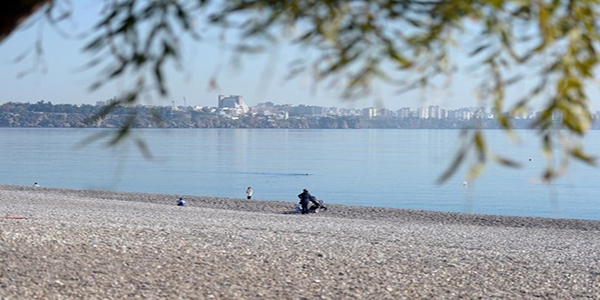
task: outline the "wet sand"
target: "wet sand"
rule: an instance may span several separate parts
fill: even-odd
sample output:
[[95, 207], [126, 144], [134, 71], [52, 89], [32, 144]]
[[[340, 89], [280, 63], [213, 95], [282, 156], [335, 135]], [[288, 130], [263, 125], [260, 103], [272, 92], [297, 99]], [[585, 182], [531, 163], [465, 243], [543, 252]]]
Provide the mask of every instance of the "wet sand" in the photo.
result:
[[[0, 298], [5, 299], [374, 299], [600, 299], [600, 221], [510, 217], [333, 205], [325, 213], [302, 215], [294, 211], [295, 202], [250, 200], [186, 195], [166, 195], [44, 188], [0, 185]], [[186, 197], [187, 207], [175, 206], [178, 196]]]

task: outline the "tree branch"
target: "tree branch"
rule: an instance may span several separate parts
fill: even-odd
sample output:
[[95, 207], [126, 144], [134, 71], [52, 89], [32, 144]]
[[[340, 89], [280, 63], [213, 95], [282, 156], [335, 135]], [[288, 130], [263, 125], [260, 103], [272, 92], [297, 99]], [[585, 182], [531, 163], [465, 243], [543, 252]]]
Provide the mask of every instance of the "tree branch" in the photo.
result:
[[6, 1], [1, 5], [2, 9], [0, 9], [0, 43], [8, 37], [20, 24], [46, 4], [52, 2], [52, 0], [13, 0], [11, 1]]

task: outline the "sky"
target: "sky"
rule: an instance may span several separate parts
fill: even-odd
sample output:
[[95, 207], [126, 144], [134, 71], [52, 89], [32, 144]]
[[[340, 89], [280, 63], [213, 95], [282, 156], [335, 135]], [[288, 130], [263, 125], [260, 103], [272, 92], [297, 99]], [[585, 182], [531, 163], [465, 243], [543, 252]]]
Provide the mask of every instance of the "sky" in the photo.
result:
[[[184, 42], [183, 70], [168, 69], [167, 75], [170, 94], [164, 99], [156, 99], [153, 104], [164, 105], [217, 106], [218, 95], [242, 95], [247, 105], [252, 106], [269, 101], [276, 104], [311, 105], [346, 108], [383, 107], [394, 110], [406, 107], [412, 108], [437, 105], [452, 109], [463, 107], [479, 106], [475, 94], [476, 75], [463, 73], [456, 74], [450, 87], [443, 90], [430, 90], [399, 94], [396, 89], [382, 82], [376, 82], [371, 97], [351, 102], [340, 99], [340, 89], [329, 88], [322, 84], [316, 84], [308, 74], [289, 80], [285, 79], [289, 62], [308, 54], [301, 50], [283, 45], [271, 48], [262, 55], [241, 58], [241, 65], [233, 63], [232, 52], [224, 49], [218, 40], [201, 40]], [[125, 88], [125, 79], [95, 91], [90, 91], [89, 87], [98, 76], [98, 71], [82, 68], [92, 57], [81, 51], [86, 40], [63, 36], [46, 22], [38, 22], [15, 32], [0, 44], [0, 81], [3, 87], [0, 91], [0, 102], [36, 102], [42, 100], [56, 104], [92, 104], [118, 96]], [[60, 26], [66, 32], [80, 32], [90, 27], [98, 20], [101, 1], [72, 1], [74, 15]], [[33, 47], [38, 39], [42, 41], [43, 53], [40, 60], [31, 53], [18, 63], [15, 59]], [[216, 87], [210, 85], [211, 77], [216, 79]], [[19, 75], [30, 70], [25, 77]]]

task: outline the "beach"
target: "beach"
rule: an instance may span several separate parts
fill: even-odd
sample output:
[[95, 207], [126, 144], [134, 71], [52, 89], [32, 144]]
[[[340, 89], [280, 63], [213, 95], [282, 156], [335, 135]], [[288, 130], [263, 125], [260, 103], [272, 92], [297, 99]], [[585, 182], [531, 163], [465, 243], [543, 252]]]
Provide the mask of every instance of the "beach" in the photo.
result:
[[[327, 204], [329, 210], [317, 214], [301, 215], [294, 211], [295, 202], [250, 200], [189, 195], [167, 195], [0, 185], [0, 299], [600, 299], [600, 221], [496, 216], [337, 205]], [[176, 205], [178, 197], [184, 197], [188, 205], [181, 207]]]

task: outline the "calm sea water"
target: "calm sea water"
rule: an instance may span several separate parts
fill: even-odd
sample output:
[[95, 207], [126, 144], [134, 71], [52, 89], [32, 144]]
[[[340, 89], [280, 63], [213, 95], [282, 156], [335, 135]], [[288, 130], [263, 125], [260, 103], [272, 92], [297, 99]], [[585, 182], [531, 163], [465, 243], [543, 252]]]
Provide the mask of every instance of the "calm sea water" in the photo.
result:
[[[135, 135], [146, 142], [152, 155], [151, 159], [145, 158], [132, 139], [115, 147], [105, 147], [107, 139], [101, 139], [82, 147], [77, 146], [84, 140], [109, 130], [95, 129], [38, 129], [0, 128], [0, 184], [31, 185], [36, 182], [43, 186], [82, 189], [94, 189], [179, 195], [199, 195], [244, 198], [247, 186], [253, 186], [255, 199], [295, 201], [302, 188], [308, 188], [314, 195], [328, 203], [488, 214], [600, 220], [600, 169], [572, 161], [567, 174], [551, 184], [542, 183], [538, 180], [547, 163], [532, 131], [519, 131], [525, 144], [512, 145], [501, 131], [486, 131], [486, 138], [492, 149], [523, 164], [523, 168], [513, 169], [488, 164], [483, 174], [475, 180], [464, 183], [464, 169], [440, 186], [435, 181], [451, 162], [457, 150], [459, 130], [290, 130], [258, 129], [151, 129], [137, 130]], [[591, 132], [586, 140], [586, 150], [596, 155], [600, 148], [600, 132]]]

